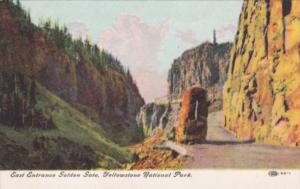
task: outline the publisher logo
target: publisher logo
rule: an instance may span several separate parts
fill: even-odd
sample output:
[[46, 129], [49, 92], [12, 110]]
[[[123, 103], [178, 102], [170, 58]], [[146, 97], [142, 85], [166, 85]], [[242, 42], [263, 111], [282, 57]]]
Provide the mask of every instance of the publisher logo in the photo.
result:
[[272, 177], [278, 176], [279, 173], [278, 172], [273, 170], [274, 171], [269, 171], [268, 174], [271, 178]]

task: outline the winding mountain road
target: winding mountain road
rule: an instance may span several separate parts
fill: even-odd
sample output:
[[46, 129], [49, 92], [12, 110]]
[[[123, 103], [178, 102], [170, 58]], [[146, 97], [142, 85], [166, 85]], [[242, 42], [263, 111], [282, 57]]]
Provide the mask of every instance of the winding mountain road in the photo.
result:
[[284, 147], [261, 144], [256, 144], [250, 141], [238, 141], [233, 134], [223, 127], [223, 112], [221, 111], [209, 114], [208, 121], [208, 129], [207, 142], [203, 144], [187, 145], [180, 145], [181, 148], [185, 148], [188, 155], [192, 157], [187, 162], [187, 168], [193, 169], [194, 168], [247, 168], [251, 169], [264, 168], [300, 168], [300, 148]]

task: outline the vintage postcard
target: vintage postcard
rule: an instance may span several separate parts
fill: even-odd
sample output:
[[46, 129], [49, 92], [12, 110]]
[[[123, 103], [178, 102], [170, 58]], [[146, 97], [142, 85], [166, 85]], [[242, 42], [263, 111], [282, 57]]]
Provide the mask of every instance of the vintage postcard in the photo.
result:
[[143, 184], [150, 188], [182, 187], [225, 188], [260, 188], [264, 182], [264, 188], [300, 188], [300, 0], [294, 0], [149, 0], [103, 0], [0, 0], [0, 189], [22, 188], [55, 188], [59, 185], [65, 188], [140, 188]]

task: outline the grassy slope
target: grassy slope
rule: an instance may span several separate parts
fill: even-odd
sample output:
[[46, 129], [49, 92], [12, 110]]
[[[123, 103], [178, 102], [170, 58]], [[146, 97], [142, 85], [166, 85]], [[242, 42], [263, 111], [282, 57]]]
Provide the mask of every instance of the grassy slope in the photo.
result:
[[72, 141], [81, 145], [86, 145], [91, 147], [96, 153], [105, 157], [100, 160], [99, 167], [106, 168], [112, 168], [119, 167], [123, 163], [129, 162], [133, 160], [133, 154], [128, 151], [124, 148], [122, 148], [107, 139], [105, 131], [101, 127], [101, 126], [90, 120], [81, 113], [59, 98], [37, 83], [37, 103], [36, 107], [38, 111], [42, 112], [44, 116], [49, 118], [51, 116], [57, 128], [55, 129], [46, 130], [34, 128], [26, 129], [15, 129], [11, 127], [1, 126], [0, 131], [4, 133], [10, 139], [14, 141], [19, 145], [22, 146], [30, 152], [32, 151], [32, 142], [36, 136], [45, 136], [52, 138], [62, 137]]

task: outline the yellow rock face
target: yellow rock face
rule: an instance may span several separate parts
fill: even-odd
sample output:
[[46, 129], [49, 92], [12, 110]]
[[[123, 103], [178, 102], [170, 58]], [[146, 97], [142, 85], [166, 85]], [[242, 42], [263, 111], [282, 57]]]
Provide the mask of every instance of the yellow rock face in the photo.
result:
[[231, 51], [231, 56], [228, 79], [224, 88], [224, 104], [225, 126], [236, 133], [239, 138], [244, 139], [254, 139], [258, 142], [263, 143], [267, 143], [279, 145], [300, 146], [300, 0], [261, 0], [255, 1], [250, 0], [244, 2], [240, 16], [238, 32], [237, 32], [234, 45]]

